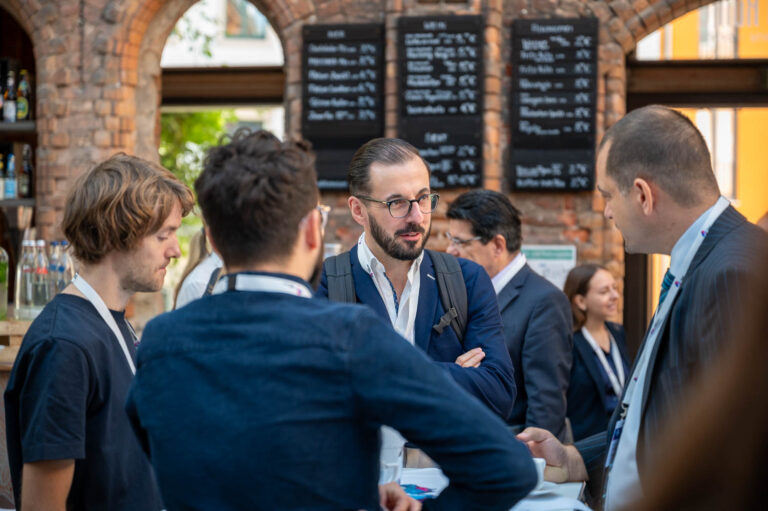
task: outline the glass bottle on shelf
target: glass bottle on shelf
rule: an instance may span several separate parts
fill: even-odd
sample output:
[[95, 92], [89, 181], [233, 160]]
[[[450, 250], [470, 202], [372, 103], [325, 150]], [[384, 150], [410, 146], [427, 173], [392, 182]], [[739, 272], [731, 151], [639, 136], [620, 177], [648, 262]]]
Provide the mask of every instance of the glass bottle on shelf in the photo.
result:
[[8, 77], [3, 98], [3, 120], [6, 122], [16, 122], [16, 102], [17, 96], [14, 73], [9, 70], [8, 73]]
[[59, 242], [54, 240], [49, 243], [50, 248], [50, 252], [48, 268], [48, 275], [52, 290], [51, 294], [53, 295], [57, 294], [61, 290], [58, 286], [59, 282], [58, 273], [60, 253], [59, 246]]
[[49, 267], [45, 246], [46, 244], [44, 240], [36, 240], [36, 246], [34, 267], [33, 288], [33, 305], [35, 317], [40, 312], [51, 299], [51, 284], [48, 271]]
[[0, 199], [4, 199], [5, 181], [5, 176], [4, 155], [0, 152]]
[[9, 260], [7, 252], [0, 246], [0, 320], [7, 320], [8, 296], [8, 287], [9, 265]]
[[31, 119], [31, 107], [32, 103], [31, 96], [31, 88], [29, 82], [27, 70], [21, 70], [18, 82], [16, 104], [16, 118], [18, 121], [22, 121]]
[[4, 199], [13, 199], [17, 198], [17, 194], [15, 166], [15, 154], [9, 154], [4, 184]]
[[71, 282], [75, 274], [73, 262], [68, 252], [69, 242], [66, 240], [62, 240], [60, 244], [61, 249], [59, 253], [58, 267], [59, 289], [60, 291]]
[[18, 174], [18, 196], [22, 198], [28, 198], [32, 196], [32, 191], [31, 187], [33, 170], [32, 163], [32, 153], [31, 146], [26, 143], [23, 147], [23, 158], [22, 165]]
[[16, 272], [14, 307], [16, 319], [28, 320], [34, 318], [33, 307], [33, 290], [34, 258], [35, 244], [34, 240], [25, 240], [22, 241], [22, 249], [21, 256], [17, 265]]

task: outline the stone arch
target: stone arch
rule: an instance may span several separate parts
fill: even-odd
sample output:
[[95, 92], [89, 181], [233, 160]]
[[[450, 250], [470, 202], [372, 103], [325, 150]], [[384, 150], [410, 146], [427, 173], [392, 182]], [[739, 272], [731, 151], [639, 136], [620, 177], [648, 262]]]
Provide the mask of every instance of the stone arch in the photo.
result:
[[[35, 30], [32, 24], [33, 16], [36, 14], [30, 3], [18, 0], [0, 0], [0, 7], [10, 14], [21, 27], [22, 27], [33, 42], [33, 46], [36, 46], [35, 42]], [[49, 8], [49, 14], [42, 13], [38, 14], [46, 18], [54, 10]]]

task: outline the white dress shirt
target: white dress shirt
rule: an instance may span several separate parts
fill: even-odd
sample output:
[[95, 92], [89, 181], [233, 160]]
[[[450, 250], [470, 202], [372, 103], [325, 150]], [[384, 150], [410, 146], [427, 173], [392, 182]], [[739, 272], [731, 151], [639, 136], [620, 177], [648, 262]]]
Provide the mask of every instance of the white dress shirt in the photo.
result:
[[[408, 272], [406, 286], [398, 300], [392, 284], [387, 276], [384, 266], [372, 253], [365, 240], [365, 232], [358, 239], [358, 259], [362, 267], [374, 282], [389, 315], [390, 321], [396, 331], [413, 345], [415, 341], [415, 321], [417, 313], [420, 285], [420, 265], [424, 255], [423, 251], [413, 262]], [[406, 441], [398, 431], [387, 426], [381, 426], [381, 448], [380, 459], [381, 467], [379, 484], [385, 484], [399, 479], [399, 471], [392, 471], [388, 468], [393, 465], [403, 466], [403, 448]]]
[[415, 341], [415, 321], [418, 307], [420, 284], [420, 265], [424, 255], [423, 251], [413, 262], [407, 274], [407, 281], [399, 300], [383, 265], [374, 255], [368, 247], [363, 232], [358, 241], [358, 259], [362, 267], [373, 281], [385, 306], [395, 331], [408, 340], [412, 345]]
[[498, 273], [492, 277], [492, 283], [497, 296], [511, 280], [525, 265], [527, 261], [525, 255], [521, 252], [520, 252]]

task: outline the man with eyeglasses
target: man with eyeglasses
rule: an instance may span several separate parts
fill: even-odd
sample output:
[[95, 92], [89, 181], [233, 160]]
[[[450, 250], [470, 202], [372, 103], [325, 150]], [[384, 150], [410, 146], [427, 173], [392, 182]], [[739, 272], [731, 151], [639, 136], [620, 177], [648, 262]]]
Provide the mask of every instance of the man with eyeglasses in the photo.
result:
[[[367, 305], [411, 343], [422, 350], [466, 390], [504, 420], [510, 412], [515, 398], [515, 390], [512, 366], [504, 344], [501, 320], [490, 280], [482, 267], [470, 261], [459, 260], [467, 300], [466, 321], [462, 340], [453, 328], [444, 328], [446, 309], [440, 298], [434, 258], [441, 255], [424, 250], [431, 228], [431, 214], [437, 206], [439, 195], [430, 191], [430, 171], [415, 147], [401, 139], [381, 138], [369, 141], [358, 150], [351, 161], [348, 176], [350, 194], [348, 203], [353, 219], [365, 229], [356, 246], [348, 253], [354, 285], [353, 300]], [[328, 296], [328, 260], [317, 293]], [[397, 437], [391, 432], [385, 432], [385, 442], [396, 443]]]
[[566, 439], [566, 398], [572, 361], [572, 322], [569, 302], [563, 292], [529, 267], [521, 250], [521, 226], [520, 213], [505, 195], [491, 190], [472, 190], [459, 196], [448, 208], [449, 229], [446, 235], [450, 242], [447, 253], [472, 260], [483, 266], [490, 276], [498, 299], [507, 346], [514, 368], [515, 381], [518, 392], [516, 402], [507, 423], [518, 433], [528, 426], [536, 426], [550, 431], [561, 440]]
[[379, 429], [384, 423], [404, 432], [438, 461], [452, 484], [423, 509], [508, 509], [536, 484], [535, 468], [526, 447], [507, 433], [503, 422], [462, 391], [454, 381], [399, 336], [368, 308], [314, 298], [308, 281], [319, 268], [323, 251], [323, 232], [328, 208], [317, 205], [319, 197], [313, 155], [304, 144], [280, 141], [269, 132], [236, 132], [231, 143], [212, 149], [195, 187], [212, 245], [223, 258], [227, 271], [211, 294], [148, 323], [138, 352], [136, 377], [128, 397], [127, 410], [149, 454], [167, 509], [328, 510], [382, 509], [416, 511], [422, 507], [395, 484], [377, 486], [379, 466]]

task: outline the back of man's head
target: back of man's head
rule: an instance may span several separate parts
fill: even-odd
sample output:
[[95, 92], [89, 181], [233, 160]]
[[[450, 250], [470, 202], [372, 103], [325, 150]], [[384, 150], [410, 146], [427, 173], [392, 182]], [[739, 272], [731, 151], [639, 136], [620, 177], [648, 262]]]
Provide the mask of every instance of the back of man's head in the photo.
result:
[[[419, 150], [406, 141], [396, 138], [377, 138], [369, 141], [358, 149], [350, 162], [348, 174], [348, 187], [351, 195], [366, 195], [370, 193], [370, 166], [375, 163], [386, 166], [402, 164], [416, 158], [421, 158]], [[429, 169], [428, 164], [424, 161], [425, 166]]]
[[487, 243], [499, 233], [506, 239], [506, 248], [511, 253], [520, 249], [522, 240], [520, 212], [504, 194], [492, 190], [476, 189], [463, 194], [450, 204], [447, 213], [448, 219], [468, 221], [471, 225], [473, 234], [480, 237], [483, 243]]
[[154, 163], [121, 153], [113, 156], [79, 177], [73, 185], [65, 207], [62, 230], [71, 244], [74, 255], [80, 262], [87, 264], [97, 264], [111, 251], [129, 251], [137, 247], [142, 238], [157, 231], [168, 217], [175, 205], [179, 204], [183, 217], [193, 208], [194, 200], [191, 191], [168, 170]]
[[317, 205], [319, 196], [317, 187], [314, 155], [306, 144], [295, 142], [282, 142], [268, 131], [237, 130], [230, 143], [213, 148], [209, 151], [202, 173], [195, 182], [195, 188], [205, 221], [209, 228], [213, 243], [227, 266], [245, 266], [260, 263], [278, 261], [291, 254], [298, 237], [300, 221]]
[[651, 105], [630, 112], [607, 131], [601, 143], [601, 149], [610, 142], [607, 164], [607, 175], [615, 181], [621, 193], [626, 193], [636, 178], [641, 178], [656, 184], [680, 206], [692, 207], [708, 201], [720, 193], [712, 168], [710, 155], [704, 139], [699, 131], [687, 117], [677, 111], [658, 105]]

